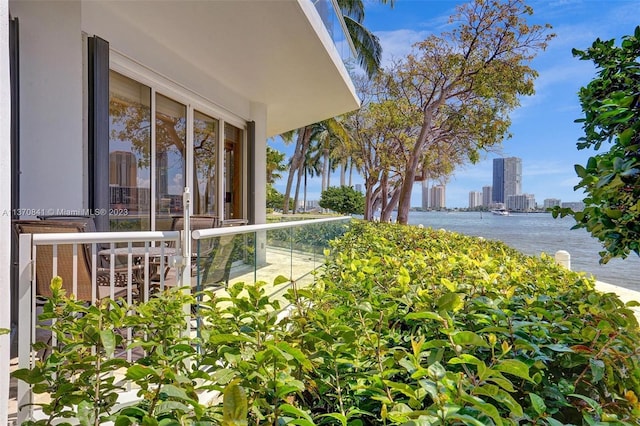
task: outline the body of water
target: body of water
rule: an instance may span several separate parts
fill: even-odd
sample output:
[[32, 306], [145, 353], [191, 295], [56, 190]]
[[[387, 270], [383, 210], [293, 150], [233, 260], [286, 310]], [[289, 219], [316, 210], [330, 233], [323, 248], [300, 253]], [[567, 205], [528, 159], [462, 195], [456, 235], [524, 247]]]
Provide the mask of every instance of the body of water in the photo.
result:
[[488, 212], [410, 212], [409, 223], [413, 225], [419, 224], [436, 229], [443, 229], [473, 236], [480, 236], [487, 239], [498, 240], [528, 255], [539, 255], [544, 252], [552, 256], [559, 250], [565, 250], [570, 253], [572, 270], [583, 271], [593, 275], [601, 281], [635, 290], [640, 292], [640, 259], [634, 252], [626, 259], [613, 259], [605, 265], [600, 265], [598, 252], [602, 250], [600, 243], [583, 229], [571, 230], [575, 222], [572, 218], [555, 219], [548, 213], [514, 214], [507, 216], [498, 216]]

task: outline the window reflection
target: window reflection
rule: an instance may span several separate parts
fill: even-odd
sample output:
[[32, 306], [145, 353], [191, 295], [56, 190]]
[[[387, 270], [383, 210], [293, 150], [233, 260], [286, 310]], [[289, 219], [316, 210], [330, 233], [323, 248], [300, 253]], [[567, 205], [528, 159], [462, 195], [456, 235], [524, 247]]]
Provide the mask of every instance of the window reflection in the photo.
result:
[[224, 219], [236, 219], [244, 217], [243, 202], [243, 188], [242, 149], [243, 131], [235, 126], [225, 123], [224, 131], [225, 139], [224, 175], [225, 183], [225, 206]]
[[110, 93], [109, 110], [110, 116], [109, 165], [110, 211], [120, 213], [110, 216], [110, 230], [150, 230], [150, 158], [151, 144], [150, 117], [151, 111], [150, 106], [151, 92], [150, 88], [113, 71], [110, 71]]
[[209, 215], [213, 216], [217, 215], [217, 205], [216, 201], [217, 187], [216, 169], [217, 159], [218, 125], [219, 125], [217, 120], [195, 110], [194, 114], [193, 129], [194, 186], [193, 191], [193, 213], [197, 215]]
[[156, 187], [156, 230], [171, 229], [172, 216], [183, 215], [182, 195], [185, 184], [185, 155], [186, 133], [186, 106], [157, 93], [156, 98], [156, 158], [155, 165]]

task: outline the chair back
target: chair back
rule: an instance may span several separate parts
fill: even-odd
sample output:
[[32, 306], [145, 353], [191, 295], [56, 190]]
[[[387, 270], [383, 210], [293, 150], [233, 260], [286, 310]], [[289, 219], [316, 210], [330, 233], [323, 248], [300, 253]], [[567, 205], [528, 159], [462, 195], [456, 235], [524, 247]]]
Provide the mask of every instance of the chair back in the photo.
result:
[[[51, 297], [50, 283], [53, 277], [53, 268], [54, 262], [52, 245], [39, 245], [36, 249], [36, 295], [46, 297]], [[16, 221], [14, 225], [17, 233], [22, 234], [67, 233], [80, 233], [84, 228], [81, 224], [71, 221], [28, 221]], [[77, 291], [75, 295], [77, 300], [92, 301], [91, 276], [91, 265], [87, 253], [88, 248], [80, 244], [77, 249]], [[73, 246], [69, 244], [58, 244], [57, 249], [57, 268], [56, 275], [61, 277], [63, 281], [63, 287], [69, 294], [73, 293], [73, 267], [74, 263]]]
[[[190, 216], [190, 230], [209, 229], [218, 227], [218, 218], [215, 216]], [[181, 216], [177, 216], [173, 218], [172, 227], [172, 231], [182, 231], [184, 227], [184, 218]], [[196, 251], [197, 249], [197, 241], [192, 239], [192, 246], [191, 248], [193, 257], [197, 255]], [[201, 245], [201, 251], [203, 248]]]
[[219, 237], [208, 240], [215, 240], [214, 248], [204, 255], [201, 254], [197, 261], [199, 277], [197, 281], [199, 285], [198, 290], [206, 289], [207, 287], [216, 286], [221, 283], [228, 284], [232, 262], [232, 255], [234, 248], [235, 235], [223, 235]]

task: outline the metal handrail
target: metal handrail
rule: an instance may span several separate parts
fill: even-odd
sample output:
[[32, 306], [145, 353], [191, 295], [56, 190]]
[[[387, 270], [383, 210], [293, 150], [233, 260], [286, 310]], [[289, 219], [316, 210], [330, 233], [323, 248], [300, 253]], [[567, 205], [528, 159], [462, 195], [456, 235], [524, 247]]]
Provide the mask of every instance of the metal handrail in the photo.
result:
[[166, 241], [177, 240], [180, 235], [180, 231], [134, 231], [132, 232], [93, 232], [71, 233], [55, 233], [33, 234], [33, 243], [38, 245], [51, 244], [94, 243], [122, 243], [152, 241]]
[[295, 227], [334, 222], [340, 221], [351, 220], [352, 216], [341, 216], [339, 217], [335, 217], [319, 219], [303, 220], [266, 224], [248, 225], [228, 227], [197, 230], [192, 231], [192, 238], [198, 240], [218, 236], [234, 234], [242, 234], [263, 231], [268, 231]]

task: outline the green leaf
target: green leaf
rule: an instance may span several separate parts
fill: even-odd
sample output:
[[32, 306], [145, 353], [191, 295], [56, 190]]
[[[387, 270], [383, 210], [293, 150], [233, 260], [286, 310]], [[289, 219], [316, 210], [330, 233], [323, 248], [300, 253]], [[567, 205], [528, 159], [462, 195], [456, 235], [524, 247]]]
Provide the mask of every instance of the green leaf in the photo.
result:
[[536, 413], [540, 416], [544, 414], [546, 412], [547, 408], [545, 404], [543, 399], [538, 395], [534, 393], [529, 393], [530, 401], [531, 399], [532, 406]]
[[167, 384], [162, 386], [161, 390], [161, 394], [163, 394], [169, 397], [175, 398], [183, 400], [188, 400], [189, 398], [184, 390], [180, 388], [170, 384]]
[[406, 315], [405, 314], [405, 319], [407, 320], [430, 319], [442, 322], [444, 318], [438, 314], [434, 312], [426, 311], [423, 311], [419, 312], [413, 312]]
[[116, 338], [115, 334], [112, 330], [106, 329], [108, 330], [100, 330], [100, 339], [105, 351], [105, 355], [109, 358], [113, 357], [115, 351], [116, 343]]
[[311, 362], [300, 349], [292, 347], [291, 345], [285, 342], [280, 342], [276, 345], [280, 350], [290, 355], [302, 366], [305, 371], [310, 371], [314, 368]]
[[276, 286], [285, 283], [290, 283], [291, 281], [290, 279], [282, 275], [278, 275], [274, 280], [273, 282], [274, 286]]
[[460, 396], [462, 400], [466, 401], [470, 404], [475, 408], [492, 418], [494, 422], [497, 426], [503, 425], [502, 418], [497, 408], [493, 405], [479, 398], [464, 394]]
[[602, 360], [590, 358], [589, 361], [591, 372], [593, 378], [593, 382], [596, 383], [600, 381], [604, 377], [605, 369], [605, 364]]
[[247, 426], [247, 415], [248, 413], [246, 393], [242, 387], [238, 385], [239, 379], [236, 379], [226, 386], [223, 395], [223, 415], [222, 426]]
[[436, 304], [437, 307], [440, 312], [456, 312], [460, 310], [464, 305], [463, 301], [458, 293], [446, 293], [437, 299]]
[[158, 421], [155, 419], [147, 415], [145, 415], [142, 420], [141, 425], [142, 426], [158, 426]]
[[459, 331], [452, 335], [451, 337], [454, 342], [459, 345], [464, 345], [482, 347], [489, 347], [488, 343], [480, 336], [473, 332], [464, 330], [465, 331]]
[[282, 413], [291, 415], [297, 418], [301, 418], [306, 420], [312, 424], [314, 423], [311, 417], [307, 412], [289, 404], [283, 404], [278, 407]]
[[343, 426], [347, 426], [347, 417], [339, 413], [326, 413], [328, 414], [323, 414], [318, 417], [328, 417], [333, 418], [339, 421], [340, 421], [341, 425]]
[[494, 368], [496, 370], [522, 378], [531, 382], [534, 380], [529, 376], [529, 367], [524, 363], [518, 360], [512, 359], [501, 360]]
[[78, 420], [82, 426], [90, 426], [94, 425], [95, 421], [95, 416], [93, 404], [87, 400], [82, 400], [78, 405]]
[[126, 374], [126, 378], [136, 381], [149, 376], [157, 376], [156, 371], [152, 368], [137, 364], [128, 368]]

